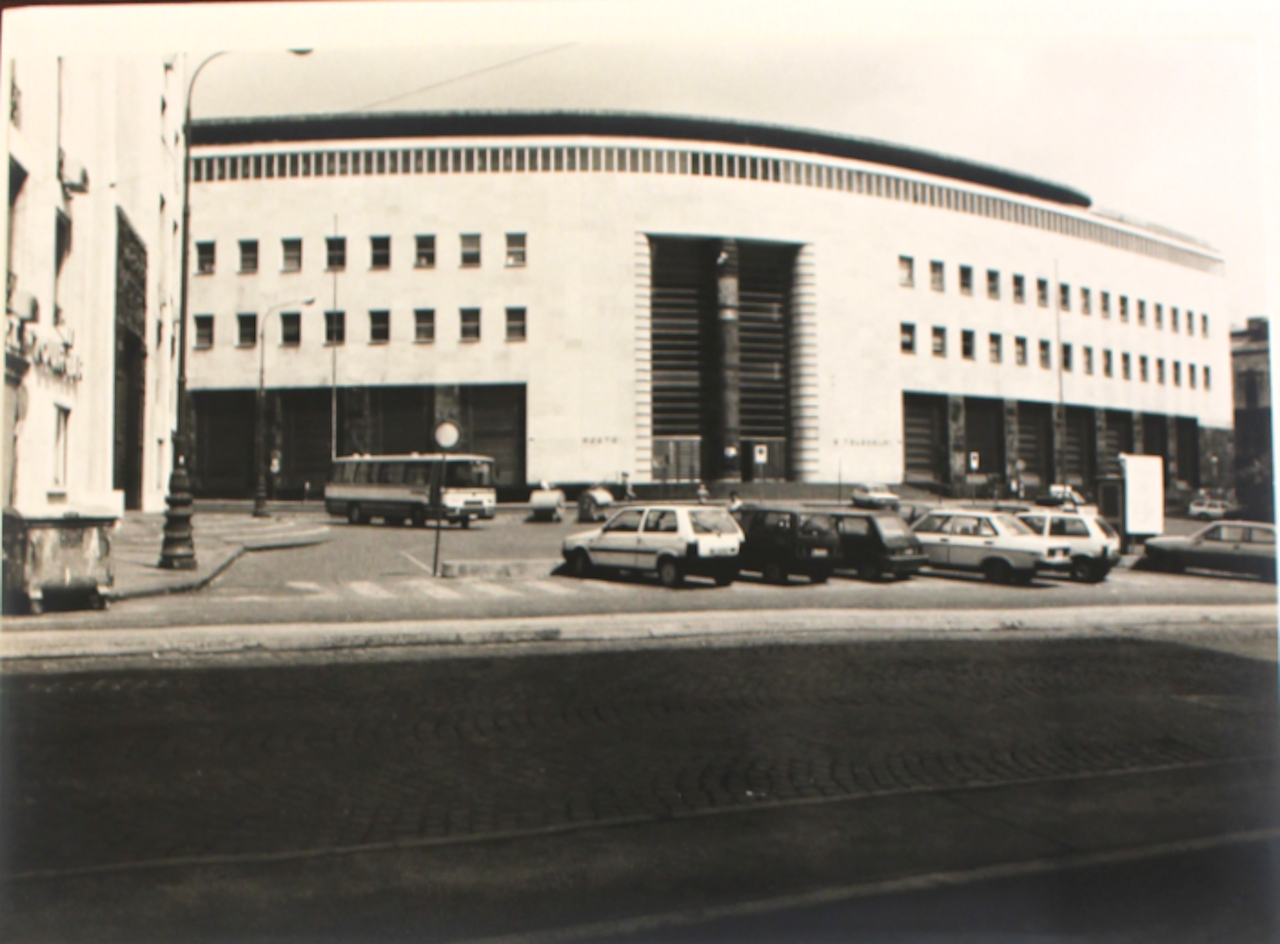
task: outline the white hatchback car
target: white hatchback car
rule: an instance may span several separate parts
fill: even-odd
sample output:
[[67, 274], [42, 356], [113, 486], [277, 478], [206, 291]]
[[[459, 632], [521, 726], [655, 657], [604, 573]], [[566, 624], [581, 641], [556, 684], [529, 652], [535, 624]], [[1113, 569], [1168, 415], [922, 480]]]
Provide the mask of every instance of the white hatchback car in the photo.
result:
[[718, 506], [668, 504], [630, 506], [617, 512], [600, 528], [571, 535], [564, 540], [562, 551], [571, 573], [577, 576], [587, 576], [595, 567], [656, 573], [665, 587], [679, 586], [686, 575], [711, 576], [720, 587], [730, 585], [738, 574], [742, 534], [736, 522], [725, 508]]
[[921, 542], [931, 568], [979, 571], [991, 582], [1029, 584], [1037, 569], [1067, 569], [1070, 565], [1069, 548], [1064, 542], [1049, 540], [1037, 534], [1011, 514], [977, 509], [937, 509], [915, 523], [911, 530]]
[[1058, 543], [1065, 542], [1070, 548], [1069, 573], [1074, 580], [1085, 582], [1101, 582], [1120, 560], [1120, 537], [1105, 519], [1091, 515], [1048, 509], [1022, 513], [1018, 518], [1038, 535]]

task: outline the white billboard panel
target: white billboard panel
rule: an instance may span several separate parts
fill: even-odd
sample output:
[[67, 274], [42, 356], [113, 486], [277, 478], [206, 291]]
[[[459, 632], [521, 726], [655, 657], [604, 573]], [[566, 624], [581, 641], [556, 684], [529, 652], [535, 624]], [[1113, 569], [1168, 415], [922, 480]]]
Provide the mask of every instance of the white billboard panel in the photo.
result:
[[1119, 456], [1125, 484], [1125, 514], [1124, 531], [1130, 535], [1158, 535], [1163, 533], [1164, 499], [1163, 476], [1163, 457], [1157, 456], [1123, 454]]

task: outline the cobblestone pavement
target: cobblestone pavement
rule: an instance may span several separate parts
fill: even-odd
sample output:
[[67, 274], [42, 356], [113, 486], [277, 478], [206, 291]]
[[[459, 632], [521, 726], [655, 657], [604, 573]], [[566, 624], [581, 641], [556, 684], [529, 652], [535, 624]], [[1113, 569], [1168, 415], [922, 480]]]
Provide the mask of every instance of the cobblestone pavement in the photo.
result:
[[697, 649], [181, 671], [152, 670], [5, 677], [0, 699], [3, 746], [3, 870], [19, 883], [52, 873], [178, 860], [305, 854], [386, 844], [446, 842], [863, 798], [1213, 764], [1274, 756], [1278, 730], [1274, 664], [1166, 643], [1108, 638], [1059, 640], [919, 641], [706, 650]]

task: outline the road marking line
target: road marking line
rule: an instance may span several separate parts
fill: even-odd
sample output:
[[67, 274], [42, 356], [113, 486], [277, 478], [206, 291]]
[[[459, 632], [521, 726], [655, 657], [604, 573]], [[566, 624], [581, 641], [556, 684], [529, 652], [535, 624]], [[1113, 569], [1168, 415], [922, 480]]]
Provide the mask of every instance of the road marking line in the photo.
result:
[[550, 581], [528, 581], [523, 585], [528, 587], [548, 594], [561, 596], [570, 595], [576, 595], [578, 591], [572, 587]]
[[386, 599], [395, 596], [393, 594], [378, 584], [368, 581], [356, 581], [346, 584], [347, 588], [358, 595], [368, 598], [379, 599]]
[[485, 596], [496, 597], [518, 597], [522, 595], [517, 591], [501, 585], [497, 584], [480, 581], [474, 581], [469, 583], [469, 587]]
[[429, 573], [433, 573], [433, 568], [427, 565], [423, 562], [419, 560], [407, 551], [400, 551], [399, 553], [421, 569]]
[[302, 592], [317, 594], [322, 594], [325, 592], [319, 583], [312, 581], [289, 581], [285, 584], [290, 588]]
[[418, 579], [405, 581], [404, 585], [410, 588], [415, 592], [439, 600], [462, 600], [462, 595], [454, 590], [440, 585], [432, 581]]

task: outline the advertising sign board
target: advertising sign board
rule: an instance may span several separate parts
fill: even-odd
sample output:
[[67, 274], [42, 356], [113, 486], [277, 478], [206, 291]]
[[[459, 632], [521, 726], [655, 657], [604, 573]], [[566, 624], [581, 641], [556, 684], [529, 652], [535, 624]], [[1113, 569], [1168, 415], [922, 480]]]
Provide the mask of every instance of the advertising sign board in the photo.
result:
[[1163, 458], [1159, 456], [1131, 455], [1121, 453], [1119, 457], [1124, 479], [1124, 510], [1125, 514], [1124, 531], [1130, 535], [1158, 535], [1163, 533], [1164, 493], [1164, 473]]

